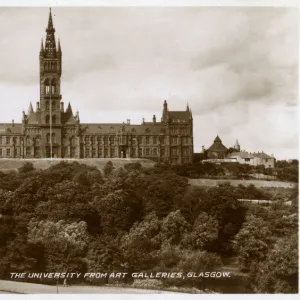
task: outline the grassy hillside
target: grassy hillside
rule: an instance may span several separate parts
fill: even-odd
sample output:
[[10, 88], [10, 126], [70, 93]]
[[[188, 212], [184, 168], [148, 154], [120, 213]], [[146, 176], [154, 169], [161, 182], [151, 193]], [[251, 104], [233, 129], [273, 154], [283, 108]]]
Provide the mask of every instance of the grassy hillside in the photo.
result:
[[237, 186], [240, 184], [246, 186], [252, 184], [256, 187], [259, 188], [295, 188], [296, 184], [292, 182], [271, 181], [259, 180], [243, 180], [227, 179], [223, 180], [219, 179], [189, 179], [189, 182], [191, 185], [200, 186], [215, 187], [222, 183], [228, 182], [233, 186]]

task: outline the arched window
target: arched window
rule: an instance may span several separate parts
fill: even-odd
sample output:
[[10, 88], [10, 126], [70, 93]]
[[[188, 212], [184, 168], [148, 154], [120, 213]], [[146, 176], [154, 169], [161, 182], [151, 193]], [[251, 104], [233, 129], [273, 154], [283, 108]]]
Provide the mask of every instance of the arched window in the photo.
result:
[[44, 83], [45, 87], [45, 93], [48, 94], [50, 93], [50, 83], [49, 79], [46, 79]]
[[50, 122], [50, 116], [48, 115], [46, 115], [46, 124], [49, 124]]
[[31, 143], [30, 142], [30, 137], [28, 135], [26, 138], [26, 144], [28, 147]]
[[47, 133], [46, 137], [47, 143], [50, 143], [50, 133]]
[[52, 124], [56, 124], [56, 115], [53, 115], [52, 118]]
[[49, 111], [49, 101], [46, 101], [46, 110]]
[[72, 138], [71, 136], [70, 142], [72, 146], [75, 146], [76, 142], [74, 135]]
[[54, 79], [52, 79], [51, 86], [51, 93], [54, 94], [56, 93], [56, 80]]
[[54, 110], [56, 109], [56, 104], [54, 100], [53, 100], [51, 105], [52, 105], [51, 109]]
[[36, 146], [40, 146], [40, 136], [37, 136], [35, 140], [35, 142]]
[[56, 143], [56, 137], [55, 133], [52, 133], [52, 143]]

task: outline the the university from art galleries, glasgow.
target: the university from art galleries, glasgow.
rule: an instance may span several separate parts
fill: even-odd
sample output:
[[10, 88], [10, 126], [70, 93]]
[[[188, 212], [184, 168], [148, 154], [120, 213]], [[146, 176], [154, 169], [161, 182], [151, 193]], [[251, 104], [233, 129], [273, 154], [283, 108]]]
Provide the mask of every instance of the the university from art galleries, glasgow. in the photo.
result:
[[139, 125], [130, 124], [130, 119], [126, 123], [112, 124], [94, 124], [80, 123], [79, 113], [73, 114], [70, 103], [65, 110], [60, 91], [62, 68], [62, 53], [60, 42], [56, 43], [52, 17], [50, 9], [45, 45], [42, 40], [39, 58], [40, 62], [40, 101], [36, 103], [35, 112], [30, 102], [27, 115], [23, 110], [22, 123], [0, 124], [0, 157], [13, 158], [116, 158], [147, 158], [162, 162], [167, 162], [172, 164], [192, 162], [193, 152], [193, 121], [191, 109], [187, 106], [184, 111], [169, 111], [167, 102], [164, 101], [161, 121], [157, 121], [155, 114], [151, 122], [143, 122]]

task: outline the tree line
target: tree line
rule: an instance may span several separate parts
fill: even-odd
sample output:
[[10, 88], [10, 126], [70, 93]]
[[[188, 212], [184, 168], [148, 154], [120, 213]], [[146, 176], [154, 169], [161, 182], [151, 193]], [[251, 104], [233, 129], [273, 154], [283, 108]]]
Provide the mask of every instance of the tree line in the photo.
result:
[[[298, 214], [296, 207], [288, 207], [276, 202], [269, 206], [246, 205], [238, 201], [241, 195], [258, 199], [266, 199], [268, 193], [255, 187], [233, 186], [226, 184], [211, 188], [189, 186], [187, 177], [180, 175], [172, 167], [158, 164], [151, 168], [144, 168], [138, 163], [127, 164], [122, 168], [115, 169], [111, 162], [107, 163], [102, 173], [97, 168], [74, 162], [61, 162], [44, 170], [37, 170], [28, 162], [16, 172], [0, 173], [0, 279], [9, 279], [11, 272], [118, 272], [175, 271], [186, 272], [215, 271], [222, 268], [226, 257], [236, 257], [240, 270], [248, 275], [251, 291], [262, 293], [297, 293], [298, 260], [297, 243]], [[164, 286], [179, 285], [201, 288], [207, 288], [218, 291], [215, 280], [203, 279], [189, 280], [167, 279], [163, 281]]]

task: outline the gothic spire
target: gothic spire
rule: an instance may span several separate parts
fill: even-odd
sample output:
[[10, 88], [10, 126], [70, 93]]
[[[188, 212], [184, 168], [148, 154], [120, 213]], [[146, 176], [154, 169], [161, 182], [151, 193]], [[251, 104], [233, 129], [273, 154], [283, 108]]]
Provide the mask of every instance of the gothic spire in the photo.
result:
[[43, 38], [41, 40], [41, 47], [40, 52], [43, 53], [44, 51]]
[[33, 113], [33, 107], [31, 102], [30, 102], [28, 110], [28, 115], [32, 113]]
[[53, 26], [52, 16], [51, 11], [51, 7], [50, 9], [48, 23], [48, 25], [46, 29], [46, 40], [45, 47], [46, 55], [49, 57], [55, 57], [56, 53], [56, 49], [55, 34], [55, 30]]
[[73, 114], [70, 102], [69, 101], [68, 106], [66, 112], [72, 115], [73, 115]]
[[49, 14], [48, 25], [47, 29], [54, 29], [53, 26], [52, 16], [51, 11], [51, 7], [49, 10]]
[[58, 39], [58, 53], [62, 53], [61, 52], [60, 39]]

